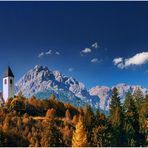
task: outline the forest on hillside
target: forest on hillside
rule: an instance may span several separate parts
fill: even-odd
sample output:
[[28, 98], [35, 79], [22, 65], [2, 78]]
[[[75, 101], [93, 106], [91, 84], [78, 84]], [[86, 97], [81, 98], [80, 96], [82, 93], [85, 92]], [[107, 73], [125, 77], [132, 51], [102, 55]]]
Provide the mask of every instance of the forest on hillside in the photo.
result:
[[144, 96], [140, 89], [137, 89], [133, 94], [127, 93], [125, 98], [125, 102], [122, 104], [119, 97], [117, 88], [114, 88], [110, 104], [109, 115], [104, 115], [99, 109], [94, 113], [91, 107], [87, 105], [83, 108], [77, 108], [68, 103], [64, 103], [60, 101], [57, 101], [54, 95], [50, 95], [49, 99], [45, 99], [39, 100], [33, 96], [29, 99], [23, 96], [21, 92], [13, 98], [9, 98], [5, 105], [0, 108], [0, 146], [3, 147], [18, 147], [16, 146], [23, 147], [63, 147], [61, 146], [68, 147], [108, 147], [113, 146], [122, 147], [124, 146], [129, 147], [144, 146], [148, 146], [148, 127], [147, 123], [148, 115], [148, 95]]

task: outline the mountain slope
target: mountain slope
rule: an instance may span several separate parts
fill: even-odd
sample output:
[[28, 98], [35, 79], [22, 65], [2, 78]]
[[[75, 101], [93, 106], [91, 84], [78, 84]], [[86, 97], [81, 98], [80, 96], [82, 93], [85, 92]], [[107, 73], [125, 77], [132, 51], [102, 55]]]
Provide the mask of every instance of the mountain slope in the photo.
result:
[[142, 91], [144, 95], [148, 94], [148, 89], [141, 87], [143, 86], [137, 85], [127, 85], [123, 83], [120, 83], [116, 85], [111, 88], [104, 86], [97, 86], [90, 89], [89, 92], [91, 96], [98, 96], [100, 99], [100, 108], [103, 110], [108, 110], [109, 108], [110, 99], [111, 97], [113, 88], [116, 87], [118, 90], [120, 99], [123, 104], [125, 97], [128, 92], [132, 93], [132, 95], [137, 88], [138, 88]]
[[[56, 70], [54, 71], [50, 71], [47, 67], [39, 66], [41, 65], [36, 65], [33, 69], [29, 70], [16, 84], [16, 93], [19, 93], [17, 92], [22, 91], [23, 95], [30, 97], [33, 95], [40, 99], [43, 98], [49, 98], [50, 95], [53, 94], [58, 98], [71, 103], [77, 106], [80, 105], [84, 105], [85, 102], [88, 102], [92, 100], [87, 100], [87, 98], [95, 98], [94, 96], [91, 97], [89, 93], [86, 89], [84, 84], [78, 81], [72, 77], [68, 77], [64, 75], [62, 75], [62, 73]], [[97, 97], [96, 97], [98, 103], [99, 98]]]
[[99, 108], [105, 111], [108, 111], [109, 107], [109, 105], [113, 87], [117, 87], [121, 101], [122, 103], [124, 100], [124, 98], [127, 92], [129, 92], [133, 93], [138, 86], [141, 89], [144, 94], [148, 94], [148, 89], [141, 87], [142, 86], [128, 85], [121, 83], [116, 85], [111, 88], [104, 86], [98, 86], [94, 87], [89, 90], [86, 89], [84, 84], [80, 82], [78, 82], [75, 78], [71, 77], [68, 77], [64, 75], [60, 72], [56, 70], [55, 71], [51, 71], [46, 67], [40, 65], [36, 65], [33, 69], [29, 70], [16, 84], [15, 86], [16, 90], [16, 94], [20, 91], [27, 97], [32, 97], [30, 96], [34, 95], [39, 99], [45, 98], [49, 98], [51, 94], [55, 94], [56, 98], [65, 102], [69, 102], [74, 105], [77, 106], [84, 106], [86, 103], [90, 105], [94, 108]]

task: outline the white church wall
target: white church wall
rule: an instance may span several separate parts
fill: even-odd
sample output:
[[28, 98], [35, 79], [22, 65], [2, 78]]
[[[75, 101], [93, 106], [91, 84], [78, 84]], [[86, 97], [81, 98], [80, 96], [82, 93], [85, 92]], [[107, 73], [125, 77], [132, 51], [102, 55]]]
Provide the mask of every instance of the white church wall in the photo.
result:
[[[14, 97], [14, 81], [13, 77], [7, 77], [3, 78], [3, 96], [5, 103], [7, 99], [13, 97]], [[12, 80], [12, 84], [10, 84], [10, 80]], [[5, 80], [7, 82], [5, 85]]]

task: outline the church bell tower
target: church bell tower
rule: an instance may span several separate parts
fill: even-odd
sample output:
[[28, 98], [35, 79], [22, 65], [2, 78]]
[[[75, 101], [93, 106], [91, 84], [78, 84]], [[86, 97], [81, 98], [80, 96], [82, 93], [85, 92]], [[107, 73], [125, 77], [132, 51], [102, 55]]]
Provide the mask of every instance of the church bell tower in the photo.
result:
[[12, 72], [10, 67], [8, 66], [4, 74], [3, 79], [3, 98], [5, 102], [6, 102], [8, 98], [13, 98], [14, 96], [14, 76]]

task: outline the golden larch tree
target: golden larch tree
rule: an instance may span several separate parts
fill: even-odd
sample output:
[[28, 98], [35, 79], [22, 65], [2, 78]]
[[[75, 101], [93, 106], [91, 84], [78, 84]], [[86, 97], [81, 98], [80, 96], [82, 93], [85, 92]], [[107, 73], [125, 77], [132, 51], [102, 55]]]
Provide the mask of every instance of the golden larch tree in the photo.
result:
[[71, 120], [71, 116], [69, 110], [67, 109], [65, 113], [66, 120], [69, 121]]
[[79, 121], [76, 126], [76, 129], [73, 135], [72, 142], [72, 147], [87, 147], [88, 146], [87, 141], [87, 134], [84, 127], [83, 123], [81, 119], [79, 119]]

